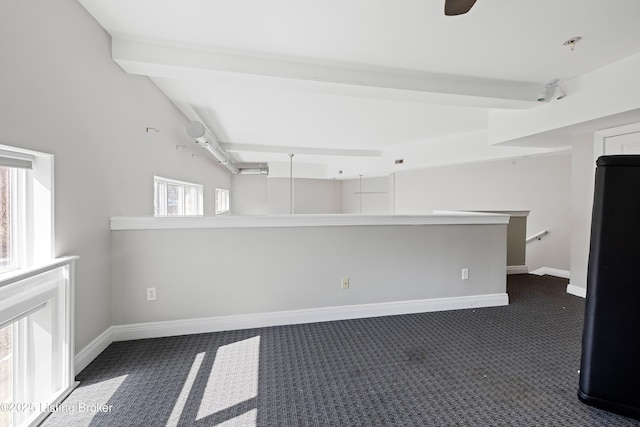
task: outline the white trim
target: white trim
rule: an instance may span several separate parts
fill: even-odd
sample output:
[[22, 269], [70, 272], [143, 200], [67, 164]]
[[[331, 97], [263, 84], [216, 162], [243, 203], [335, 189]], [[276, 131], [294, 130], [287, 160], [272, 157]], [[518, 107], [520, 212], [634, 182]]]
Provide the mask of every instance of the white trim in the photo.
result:
[[227, 216], [157, 217], [147, 216], [111, 217], [111, 230], [168, 229], [219, 228], [289, 227], [340, 226], [397, 225], [432, 225], [487, 224], [507, 224], [509, 220], [509, 215], [467, 212], [438, 212], [433, 215], [360, 215], [338, 214], [314, 215], [281, 215]]
[[112, 341], [120, 341], [182, 335], [275, 326], [373, 317], [449, 310], [501, 306], [508, 305], [508, 297], [507, 293], [469, 296], [367, 304], [284, 311], [212, 317], [122, 325], [116, 325], [112, 327]]
[[541, 276], [544, 275], [549, 275], [566, 279], [570, 279], [570, 271], [566, 270], [559, 269], [547, 267], [543, 267], [536, 270], [530, 272], [530, 274], [533, 274]]
[[[525, 210], [520, 211], [516, 210], [489, 210], [477, 209], [468, 210], [460, 211], [458, 212], [477, 212], [486, 213], [501, 214], [508, 215], [511, 217], [528, 217], [530, 212], [531, 211]], [[436, 212], [447, 212], [445, 211], [433, 211]]]
[[75, 386], [75, 373], [72, 360], [74, 344], [74, 298], [75, 262], [78, 256], [69, 256], [51, 260], [41, 264], [8, 272], [0, 276], [1, 305], [0, 310], [0, 320], [5, 323], [9, 320], [16, 323], [15, 332], [17, 338], [17, 351], [14, 355], [14, 372], [18, 373], [20, 387], [14, 390], [14, 396], [30, 395], [34, 384], [28, 378], [37, 357], [33, 359], [34, 352], [38, 351], [38, 347], [27, 341], [27, 331], [32, 320], [28, 320], [26, 316], [47, 305], [51, 308], [47, 316], [50, 320], [50, 341], [49, 345], [52, 356], [49, 362], [51, 387], [57, 392], [43, 395], [44, 400], [38, 402], [41, 406], [30, 415], [24, 414], [13, 420], [22, 425], [34, 425], [46, 417], [46, 411], [41, 408], [43, 404], [51, 404], [59, 401], [69, 394]]
[[158, 181], [162, 181], [163, 182], [177, 185], [190, 186], [198, 187], [202, 188], [204, 186], [201, 184], [178, 180], [170, 178], [168, 178], [160, 176], [154, 176], [154, 182]]
[[640, 132], [640, 122], [627, 125], [605, 129], [594, 132], [594, 160], [603, 155], [610, 154], [621, 154], [619, 153], [607, 153], [606, 146], [607, 139], [613, 137]]
[[35, 276], [55, 269], [70, 264], [79, 259], [79, 256], [67, 256], [58, 258], [33, 266], [25, 268], [13, 270], [0, 274], [0, 288]]
[[[53, 408], [64, 401], [79, 385], [81, 383], [75, 380], [70, 388], [62, 390], [56, 395], [48, 405], [48, 406]], [[28, 427], [36, 427], [40, 425], [45, 419], [53, 413], [53, 411], [41, 411], [36, 413], [26, 420], [25, 423]]]
[[569, 294], [580, 297], [585, 298], [586, 298], [586, 294], [587, 292], [586, 288], [570, 284], [569, 285], [568, 283], [566, 292]]
[[527, 265], [517, 265], [513, 266], [507, 266], [506, 274], [508, 275], [523, 274], [527, 274], [529, 273]]
[[101, 353], [114, 341], [113, 336], [113, 327], [109, 327], [85, 347], [76, 354], [74, 358], [74, 366], [76, 375], [84, 369]]

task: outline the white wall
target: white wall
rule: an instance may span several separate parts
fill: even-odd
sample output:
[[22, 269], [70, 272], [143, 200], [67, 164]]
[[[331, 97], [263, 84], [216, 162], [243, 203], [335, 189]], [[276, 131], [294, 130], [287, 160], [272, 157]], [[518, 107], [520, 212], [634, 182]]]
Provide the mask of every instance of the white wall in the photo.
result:
[[[342, 182], [335, 180], [309, 179], [296, 179], [294, 182], [294, 213], [303, 214], [327, 214], [340, 213], [342, 209], [341, 203], [342, 187]], [[285, 180], [288, 186], [288, 179], [279, 179], [280, 183]]]
[[[78, 255], [76, 302], [76, 349], [82, 349], [112, 324], [110, 276], [110, 241], [109, 218], [114, 215], [153, 215], [153, 175], [203, 183], [205, 187], [205, 213], [213, 213], [213, 192], [216, 185], [228, 189], [230, 179], [226, 172], [205, 156], [193, 157], [192, 152], [203, 154], [185, 134], [186, 119], [148, 78], [127, 75], [111, 59], [110, 38], [76, 0], [30, 1], [7, 0], [0, 2], [0, 50], [2, 57], [0, 76], [0, 143], [55, 154], [55, 255]], [[146, 133], [146, 127], [158, 128], [160, 132]]]
[[[288, 178], [274, 178], [258, 175], [232, 175], [231, 204], [231, 213], [237, 215], [284, 214], [290, 213], [290, 182]], [[342, 209], [342, 182], [335, 180], [293, 178], [294, 214], [329, 214], [340, 213]]]
[[547, 267], [569, 270], [570, 265], [571, 219], [571, 154], [567, 153], [526, 158], [515, 160], [503, 160], [463, 165], [424, 169], [395, 173], [395, 209], [397, 214], [408, 214], [427, 213], [433, 210], [530, 210], [527, 225], [527, 236], [545, 230], [550, 233], [539, 241], [535, 241], [527, 245], [527, 264], [530, 270]]
[[570, 284], [577, 287], [586, 288], [590, 242], [591, 220], [593, 206], [595, 175], [594, 142], [593, 134], [589, 134], [574, 138], [572, 149], [572, 189], [571, 200], [572, 204], [571, 223], [571, 256], [570, 265], [571, 275]]
[[232, 175], [231, 181], [230, 202], [230, 213], [236, 215], [263, 215], [268, 214], [267, 177], [262, 175]]
[[352, 214], [390, 214], [394, 213], [393, 174], [381, 177], [365, 177], [343, 181], [342, 212]]

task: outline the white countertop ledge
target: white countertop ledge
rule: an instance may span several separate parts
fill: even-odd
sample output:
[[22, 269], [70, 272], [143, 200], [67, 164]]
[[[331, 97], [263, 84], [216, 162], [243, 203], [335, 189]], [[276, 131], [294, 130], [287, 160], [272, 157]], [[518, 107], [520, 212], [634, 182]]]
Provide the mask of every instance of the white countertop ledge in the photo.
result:
[[429, 215], [365, 215], [343, 214], [309, 215], [305, 214], [283, 215], [266, 215], [244, 216], [224, 215], [216, 216], [180, 217], [121, 216], [111, 217], [111, 230], [186, 229], [223, 228], [261, 228], [360, 226], [417, 225], [456, 225], [479, 224], [508, 224], [510, 215], [472, 212], [444, 211], [438, 211]]

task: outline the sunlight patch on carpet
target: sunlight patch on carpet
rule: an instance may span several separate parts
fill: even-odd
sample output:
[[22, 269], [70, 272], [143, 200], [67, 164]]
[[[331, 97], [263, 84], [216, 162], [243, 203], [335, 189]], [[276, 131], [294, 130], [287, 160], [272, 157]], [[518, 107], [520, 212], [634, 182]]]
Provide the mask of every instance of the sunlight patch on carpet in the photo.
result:
[[218, 349], [198, 411], [196, 421], [256, 397], [258, 389], [258, 378], [260, 343], [260, 336], [251, 338], [223, 346]]

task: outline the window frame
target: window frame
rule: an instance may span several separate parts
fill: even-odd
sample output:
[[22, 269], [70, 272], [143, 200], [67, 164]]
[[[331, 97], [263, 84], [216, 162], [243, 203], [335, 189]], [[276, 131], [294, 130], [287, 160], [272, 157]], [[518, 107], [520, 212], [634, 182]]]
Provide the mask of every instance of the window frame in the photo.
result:
[[53, 257], [54, 251], [53, 162], [53, 155], [0, 145], [0, 166], [10, 168], [10, 183], [11, 247], [13, 262], [11, 268], [1, 270], [0, 274], [11, 271], [50, 261]]
[[[200, 184], [172, 179], [159, 176], [154, 176], [154, 217], [186, 217], [203, 216], [204, 212], [203, 199], [204, 186]], [[181, 189], [181, 203], [178, 214], [169, 214], [169, 186], [175, 186]], [[195, 190], [195, 208], [188, 213], [186, 211], [188, 203], [187, 200], [188, 189]]]
[[[35, 267], [19, 269], [0, 275], [0, 327], [10, 327], [13, 333], [11, 357], [12, 371], [11, 402], [16, 404], [16, 409], [10, 414], [14, 425], [38, 425], [48, 414], [46, 408], [61, 402], [72, 390], [75, 385], [73, 304], [74, 298], [74, 267], [77, 256], [54, 259]], [[41, 328], [42, 322], [46, 322], [47, 328]], [[34, 365], [47, 360], [46, 365]]]
[[[12, 395], [14, 402], [26, 402], [26, 396], [45, 400], [49, 403], [58, 401], [71, 391], [75, 374], [73, 364], [73, 263], [77, 257], [54, 260], [54, 190], [53, 155], [4, 145], [0, 145], [0, 167], [9, 168], [9, 180], [8, 213], [10, 217], [9, 230], [11, 267], [0, 271], [0, 318], [1, 327], [10, 326], [12, 331], [12, 354], [11, 361], [13, 374]], [[46, 415], [36, 409], [12, 413], [14, 425], [35, 423]], [[39, 388], [31, 383], [36, 372], [50, 373], [50, 390]], [[46, 289], [37, 287], [33, 284], [53, 269], [62, 268]], [[50, 336], [39, 334], [35, 339], [34, 318], [36, 322], [51, 321]], [[52, 352], [43, 359], [32, 352], [50, 348]], [[37, 318], [46, 314], [39, 309], [47, 307], [46, 317]], [[33, 365], [48, 360], [44, 365]], [[37, 377], [47, 379], [48, 375]]]
[[7, 203], [8, 205], [6, 210], [7, 220], [7, 247], [8, 257], [0, 262], [0, 273], [14, 270], [19, 267], [21, 263], [19, 259], [20, 252], [18, 243], [19, 239], [20, 228], [17, 220], [20, 214], [19, 203], [18, 190], [19, 170], [13, 167], [7, 166], [0, 166], [0, 169], [6, 169], [7, 177]]
[[215, 214], [218, 215], [223, 214], [230, 211], [230, 206], [229, 201], [230, 193], [228, 189], [216, 188], [215, 191]]

